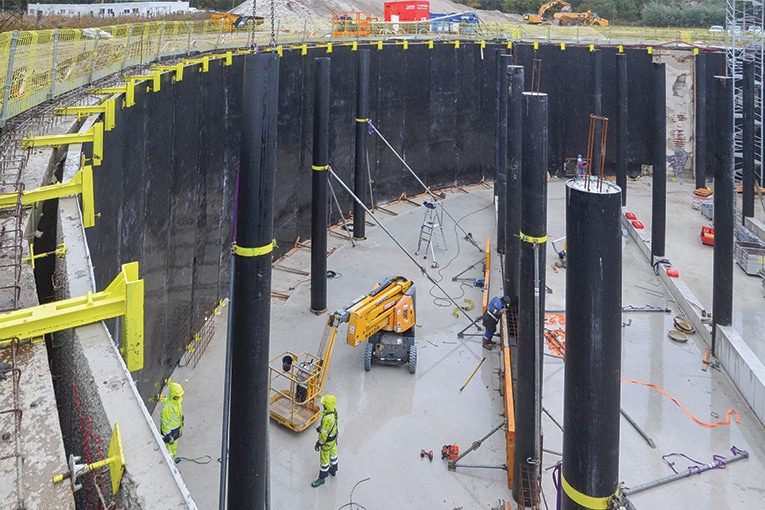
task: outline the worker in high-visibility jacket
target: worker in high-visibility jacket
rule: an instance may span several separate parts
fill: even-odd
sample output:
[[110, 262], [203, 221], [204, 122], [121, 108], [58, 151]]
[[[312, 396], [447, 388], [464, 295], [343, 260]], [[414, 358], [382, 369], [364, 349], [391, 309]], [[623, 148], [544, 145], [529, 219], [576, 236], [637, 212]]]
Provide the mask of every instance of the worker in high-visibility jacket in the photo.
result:
[[183, 433], [183, 425], [184, 421], [182, 401], [185, 392], [183, 388], [179, 383], [173, 382], [169, 382], [168, 387], [168, 396], [163, 406], [161, 413], [161, 419], [160, 432], [172, 459], [177, 463], [181, 461], [177, 454], [178, 442]]
[[337, 444], [338, 432], [338, 417], [336, 407], [336, 397], [331, 394], [327, 394], [321, 397], [320, 402], [323, 407], [320, 424], [316, 429], [319, 434], [318, 440], [315, 445], [315, 450], [320, 453], [320, 470], [318, 479], [311, 483], [312, 487], [318, 487], [325, 483], [325, 479], [330, 475], [335, 476], [338, 469]]

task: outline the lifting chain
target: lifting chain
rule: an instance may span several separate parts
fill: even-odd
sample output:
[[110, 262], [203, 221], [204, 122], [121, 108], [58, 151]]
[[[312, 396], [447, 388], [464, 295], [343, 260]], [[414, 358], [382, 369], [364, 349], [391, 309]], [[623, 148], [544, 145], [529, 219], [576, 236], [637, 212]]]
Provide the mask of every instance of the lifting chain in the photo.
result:
[[254, 53], [257, 46], [255, 40], [256, 13], [257, 12], [256, 8], [257, 4], [257, 0], [253, 0], [252, 9], [250, 39], [250, 49], [251, 53]]
[[270, 11], [271, 17], [271, 26], [270, 45], [272, 49], [276, 47], [275, 28], [275, 0], [271, 0], [271, 13]]

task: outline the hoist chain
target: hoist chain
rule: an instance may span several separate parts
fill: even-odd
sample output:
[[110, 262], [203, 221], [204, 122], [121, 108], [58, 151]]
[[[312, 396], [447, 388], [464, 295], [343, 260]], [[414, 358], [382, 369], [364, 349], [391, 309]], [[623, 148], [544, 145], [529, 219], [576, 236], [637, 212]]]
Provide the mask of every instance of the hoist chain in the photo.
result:
[[270, 44], [271, 48], [276, 48], [275, 25], [275, 0], [271, 0], [271, 33]]
[[257, 4], [256, 0], [253, 0], [252, 9], [251, 31], [250, 38], [250, 48], [251, 52], [254, 52], [257, 45], [255, 41], [256, 12], [257, 12], [256, 8]]

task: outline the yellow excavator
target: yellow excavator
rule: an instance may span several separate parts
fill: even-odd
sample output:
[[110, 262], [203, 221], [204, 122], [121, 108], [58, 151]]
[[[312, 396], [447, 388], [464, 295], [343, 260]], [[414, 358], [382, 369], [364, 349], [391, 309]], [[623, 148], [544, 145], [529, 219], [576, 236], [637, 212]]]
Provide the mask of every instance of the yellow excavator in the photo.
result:
[[534, 24], [549, 24], [549, 21], [543, 16], [548, 10], [557, 5], [561, 5], [561, 12], [571, 12], [572, 9], [570, 4], [564, 0], [551, 0], [540, 7], [537, 13], [529, 13], [523, 14], [522, 18], [525, 23]]
[[304, 352], [298, 355], [291, 352], [285, 352], [271, 359], [269, 368], [270, 414], [272, 419], [292, 430], [300, 432], [309, 427], [319, 416], [321, 411], [318, 401], [322, 393], [339, 325], [348, 322], [347, 343], [355, 347], [368, 339], [364, 357], [364, 369], [369, 371], [373, 362], [390, 365], [408, 364], [409, 372], [415, 374], [417, 355], [414, 340], [415, 310], [415, 287], [413, 281], [401, 276], [391, 276], [380, 280], [370, 292], [357, 298], [351, 303], [328, 315], [327, 321], [318, 350], [315, 354]]

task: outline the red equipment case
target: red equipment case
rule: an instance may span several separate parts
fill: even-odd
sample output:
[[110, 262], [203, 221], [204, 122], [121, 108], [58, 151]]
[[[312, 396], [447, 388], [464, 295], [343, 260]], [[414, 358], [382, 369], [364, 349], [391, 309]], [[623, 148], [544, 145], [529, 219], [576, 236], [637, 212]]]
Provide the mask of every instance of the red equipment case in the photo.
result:
[[[386, 22], [397, 21], [405, 22], [420, 21], [425, 21], [430, 19], [430, 6], [429, 1], [400, 1], [396, 2], [384, 2], [384, 19]], [[398, 20], [393, 20], [391, 16], [398, 16]]]

